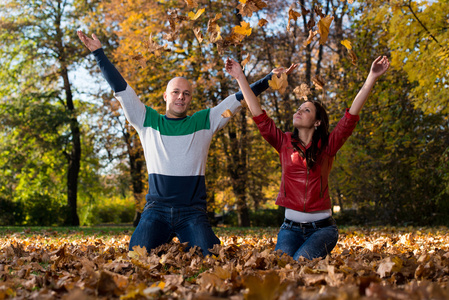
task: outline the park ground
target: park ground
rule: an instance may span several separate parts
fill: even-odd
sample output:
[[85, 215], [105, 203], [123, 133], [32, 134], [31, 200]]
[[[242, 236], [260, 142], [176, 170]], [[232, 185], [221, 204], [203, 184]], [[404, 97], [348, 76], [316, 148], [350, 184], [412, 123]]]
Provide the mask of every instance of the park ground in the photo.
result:
[[449, 238], [447, 227], [424, 228], [410, 227], [393, 228], [389, 227], [340, 227], [340, 239], [331, 256], [323, 259], [295, 261], [274, 251], [278, 228], [232, 228], [218, 227], [214, 229], [223, 244], [214, 248], [211, 256], [203, 257], [196, 248], [188, 249], [176, 240], [148, 253], [145, 249], [137, 248], [129, 253], [128, 244], [134, 228], [129, 226], [105, 226], [101, 227], [0, 227], [0, 299], [263, 299], [449, 299]]

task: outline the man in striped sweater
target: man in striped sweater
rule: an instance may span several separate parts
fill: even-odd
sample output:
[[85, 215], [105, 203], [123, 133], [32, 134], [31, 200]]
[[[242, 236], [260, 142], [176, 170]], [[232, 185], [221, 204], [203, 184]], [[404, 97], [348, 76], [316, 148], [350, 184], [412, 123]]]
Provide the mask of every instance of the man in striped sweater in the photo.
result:
[[[135, 246], [145, 246], [148, 251], [170, 241], [173, 236], [177, 236], [181, 243], [188, 242], [189, 246], [199, 246], [204, 255], [209, 254], [209, 249], [220, 242], [212, 230], [206, 214], [206, 200], [205, 171], [208, 152], [213, 134], [226, 125], [230, 118], [221, 115], [228, 110], [234, 114], [240, 109], [243, 96], [241, 92], [231, 95], [212, 108], [199, 111], [190, 116], [186, 115], [192, 98], [192, 87], [189, 81], [182, 77], [176, 77], [169, 81], [164, 94], [166, 105], [166, 114], [162, 115], [140, 101], [133, 89], [129, 86], [117, 70], [104, 54], [101, 43], [93, 33], [91, 39], [79, 30], [78, 37], [93, 54], [105, 78], [113, 90], [124, 111], [126, 118], [138, 132], [144, 151], [149, 179], [149, 190], [146, 196], [146, 204], [139, 223], [131, 238], [129, 247], [130, 251]], [[271, 73], [251, 86], [256, 96], [268, 88], [268, 81], [271, 77]]]

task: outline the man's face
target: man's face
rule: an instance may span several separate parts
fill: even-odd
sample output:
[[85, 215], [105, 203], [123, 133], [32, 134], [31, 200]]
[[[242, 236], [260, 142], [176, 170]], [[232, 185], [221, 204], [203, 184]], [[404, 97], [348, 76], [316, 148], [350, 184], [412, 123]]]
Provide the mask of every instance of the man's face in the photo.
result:
[[181, 118], [186, 116], [190, 103], [192, 99], [192, 88], [189, 82], [185, 78], [179, 77], [174, 78], [168, 83], [166, 91], [164, 93], [164, 99], [166, 102], [166, 116], [170, 118]]

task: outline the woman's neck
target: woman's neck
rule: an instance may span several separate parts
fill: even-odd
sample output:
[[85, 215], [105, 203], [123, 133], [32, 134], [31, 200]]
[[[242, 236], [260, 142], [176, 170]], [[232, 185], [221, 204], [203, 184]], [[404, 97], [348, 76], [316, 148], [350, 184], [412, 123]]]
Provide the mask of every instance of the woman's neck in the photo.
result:
[[314, 128], [310, 129], [306, 129], [302, 128], [303, 129], [298, 129], [298, 136], [300, 140], [304, 143], [304, 146], [307, 146], [312, 140], [312, 139], [314, 132], [315, 129]]

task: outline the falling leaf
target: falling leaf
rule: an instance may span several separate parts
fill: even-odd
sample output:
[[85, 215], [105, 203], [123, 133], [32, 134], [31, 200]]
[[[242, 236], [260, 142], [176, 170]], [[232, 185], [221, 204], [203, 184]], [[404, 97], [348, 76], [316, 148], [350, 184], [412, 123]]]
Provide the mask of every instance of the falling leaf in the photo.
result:
[[357, 64], [357, 60], [358, 60], [356, 55], [354, 51], [351, 49], [352, 50], [348, 50], [348, 54], [351, 60], [352, 64], [356, 66]]
[[209, 20], [208, 22], [207, 31], [209, 34], [209, 38], [210, 42], [214, 43], [222, 39], [221, 34], [221, 30], [217, 22], [222, 16], [221, 12], [220, 14], [219, 12], [214, 18]]
[[233, 114], [232, 113], [229, 109], [225, 110], [221, 115], [223, 118], [227, 118], [232, 117]]
[[267, 20], [262, 18], [262, 19], [259, 20], [258, 25], [260, 27], [266, 26], [265, 25], [269, 22]]
[[146, 59], [140, 54], [138, 54], [133, 56], [132, 55], [132, 59], [137, 61], [139, 63], [142, 68], [146, 68], [147, 64], [146, 63]]
[[197, 0], [184, 0], [189, 8], [196, 8], [198, 5]]
[[246, 57], [242, 62], [241, 64], [242, 68], [244, 68], [246, 64], [250, 61], [251, 55], [249, 52]]
[[237, 7], [237, 8], [242, 16], [251, 17], [253, 13], [258, 11], [263, 8], [267, 7], [267, 5], [264, 1], [260, 0], [247, 0], [243, 1], [239, 1], [240, 3]]
[[290, 29], [290, 21], [292, 20], [296, 21], [299, 16], [300, 18], [301, 14], [295, 11], [290, 7], [288, 14], [289, 15], [287, 27], [287, 31], [291, 30]]
[[199, 43], [203, 43], [202, 42], [204, 38], [202, 34], [201, 29], [199, 26], [198, 28], [194, 28], [193, 31]]
[[283, 94], [285, 91], [288, 85], [287, 74], [285, 73], [281, 73], [280, 77], [277, 76], [277, 74], [274, 74], [271, 79], [271, 80], [268, 81], [270, 87], [275, 90], [278, 90], [280, 94]]
[[196, 20], [204, 13], [205, 9], [206, 8], [201, 8], [203, 9], [199, 9], [196, 13], [192, 12], [189, 12], [188, 15], [191, 21], [192, 20]]
[[325, 85], [324, 79], [319, 75], [316, 75], [316, 76], [312, 78], [312, 81], [317, 89], [323, 89]]
[[243, 35], [250, 36], [252, 31], [252, 28], [251, 28], [249, 23], [242, 21], [241, 23], [240, 21], [240, 26], [235, 26], [233, 29], [233, 31], [239, 34]]
[[346, 47], [347, 50], [351, 50], [352, 49], [351, 42], [348, 40], [344, 40], [340, 42], [342, 43], [341, 44]]
[[304, 43], [304, 45], [307, 45], [311, 43], [313, 39], [318, 33], [318, 31], [315, 31], [309, 30], [309, 35], [307, 39]]
[[322, 12], [322, 8], [318, 6], [316, 6], [315, 5], [314, 10], [316, 14], [317, 15], [321, 18], [324, 18], [325, 16]]
[[332, 22], [334, 18], [333, 16], [326, 16], [325, 18], [321, 18], [318, 23], [318, 32], [320, 35], [320, 45], [324, 45], [326, 43], [330, 29], [329, 29]]
[[301, 98], [306, 101], [308, 100], [308, 95], [311, 94], [311, 91], [309, 87], [306, 83], [303, 83], [299, 86], [295, 87], [295, 88], [293, 91], [297, 97], [301, 99]]

